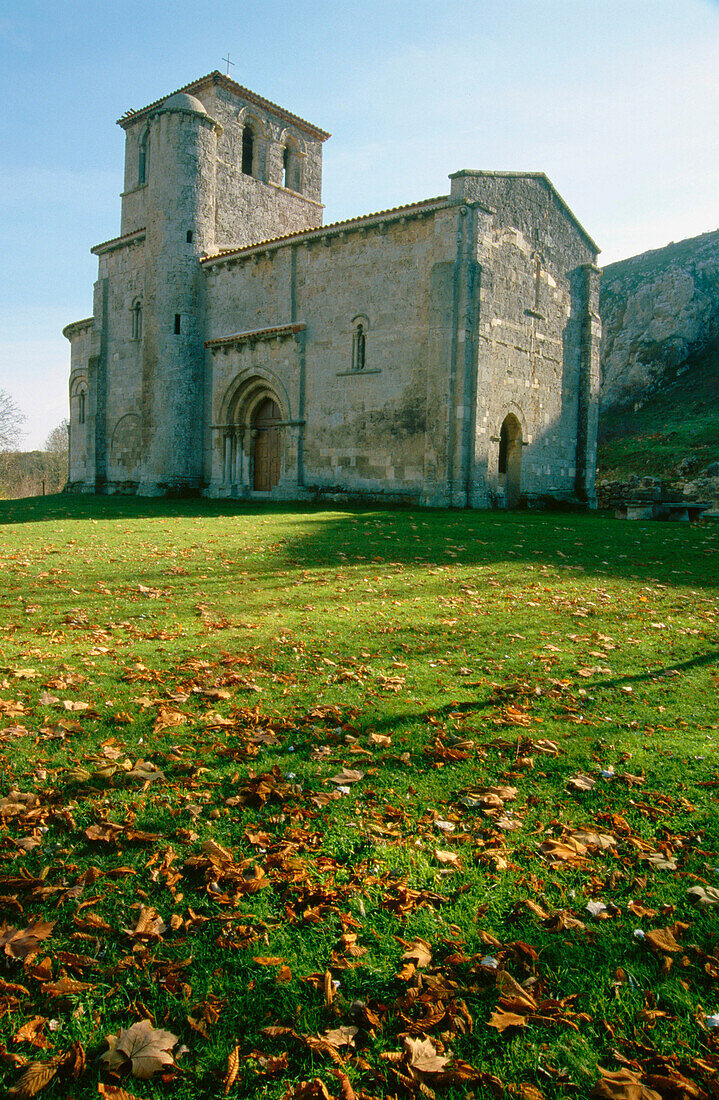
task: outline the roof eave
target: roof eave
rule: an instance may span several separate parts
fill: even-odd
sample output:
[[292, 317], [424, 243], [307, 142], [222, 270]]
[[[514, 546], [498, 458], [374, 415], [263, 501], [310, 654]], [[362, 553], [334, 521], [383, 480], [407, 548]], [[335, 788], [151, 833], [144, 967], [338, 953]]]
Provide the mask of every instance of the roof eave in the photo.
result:
[[[189, 83], [169, 94], [186, 93], [192, 94], [196, 91], [211, 85], [219, 85], [245, 99], [254, 105], [270, 112], [291, 123], [299, 129], [322, 142], [330, 138], [330, 134], [289, 111], [240, 85], [229, 77], [216, 70]], [[140, 109], [127, 111], [116, 123], [126, 129], [161, 106], [169, 96], [163, 97]]]

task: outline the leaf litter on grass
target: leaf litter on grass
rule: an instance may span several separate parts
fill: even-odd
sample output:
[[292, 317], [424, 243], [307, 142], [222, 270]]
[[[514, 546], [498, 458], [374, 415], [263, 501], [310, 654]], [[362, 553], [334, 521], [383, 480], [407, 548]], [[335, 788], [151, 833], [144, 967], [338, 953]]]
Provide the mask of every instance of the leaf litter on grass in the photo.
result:
[[[711, 1096], [719, 1065], [714, 1027], [719, 958], [710, 916], [716, 864], [716, 757], [691, 763], [689, 715], [703, 666], [646, 686], [643, 701], [622, 699], [621, 686], [595, 686], [610, 666], [590, 653], [633, 650], [633, 621], [645, 609], [654, 622], [691, 624], [717, 607], [698, 593], [689, 609], [673, 610], [673, 590], [555, 576], [547, 587], [541, 568], [520, 573], [492, 565], [497, 584], [484, 585], [458, 549], [453, 564], [415, 572], [417, 584], [432, 583], [429, 602], [416, 604], [417, 623], [436, 599], [453, 611], [436, 636], [417, 637], [401, 609], [409, 582], [380, 565], [353, 575], [343, 564], [338, 588], [351, 588], [375, 613], [352, 641], [287, 623], [263, 642], [254, 614], [241, 629], [217, 588], [201, 595], [225, 560], [198, 549], [184, 558], [183, 590], [147, 575], [134, 591], [143, 608], [167, 608], [153, 622], [117, 620], [78, 607], [67, 622], [54, 622], [50, 586], [34, 581], [33, 604], [48, 604], [46, 635], [18, 624], [3, 660], [32, 676], [5, 674], [0, 703], [6, 786], [0, 796], [4, 966], [0, 979], [3, 1042], [0, 1065], [20, 1097], [72, 1083], [73, 1095], [121, 1097], [137, 1066], [156, 1094], [375, 1097], [398, 1092], [425, 1097], [450, 1088], [536, 1100], [570, 1092], [614, 1096]], [[536, 605], [506, 639], [506, 600]], [[260, 601], [276, 591], [266, 565], [260, 567]], [[188, 614], [181, 628], [163, 619], [186, 601]], [[85, 707], [57, 707], [73, 684]], [[712, 726], [711, 699], [704, 695], [699, 725]], [[411, 531], [411, 520], [389, 516], [385, 521]], [[323, 602], [322, 585], [312, 595], [315, 616]], [[155, 561], [157, 530], [145, 551]]]

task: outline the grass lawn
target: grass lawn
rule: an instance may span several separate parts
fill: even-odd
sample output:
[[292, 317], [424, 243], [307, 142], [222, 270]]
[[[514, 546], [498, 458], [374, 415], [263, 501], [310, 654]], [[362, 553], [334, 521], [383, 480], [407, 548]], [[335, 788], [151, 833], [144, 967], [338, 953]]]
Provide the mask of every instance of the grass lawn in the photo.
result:
[[401, 1095], [550, 1098], [599, 1096], [644, 1100], [718, 1096], [719, 920], [718, 768], [719, 526], [619, 522], [604, 516], [269, 508], [224, 503], [52, 497], [0, 503], [0, 937], [0, 1079], [15, 1097], [220, 1097], [365, 1098]]

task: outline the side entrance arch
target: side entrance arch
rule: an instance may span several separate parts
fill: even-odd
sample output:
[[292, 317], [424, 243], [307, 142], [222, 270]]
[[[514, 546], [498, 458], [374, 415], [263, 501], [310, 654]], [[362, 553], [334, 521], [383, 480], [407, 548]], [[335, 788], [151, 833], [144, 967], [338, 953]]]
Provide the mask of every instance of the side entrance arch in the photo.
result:
[[288, 474], [288, 466], [294, 455], [288, 452], [288, 421], [289, 403], [285, 392], [263, 375], [253, 373], [235, 377], [226, 390], [219, 411], [213, 463], [213, 480], [220, 495], [243, 496], [253, 492], [270, 493], [281, 484]]
[[280, 410], [276, 402], [270, 397], [265, 397], [256, 408], [252, 422], [254, 441], [254, 459], [253, 486], [256, 491], [270, 491], [279, 482], [282, 465], [282, 435]]
[[504, 488], [504, 500], [506, 508], [514, 508], [519, 505], [521, 494], [521, 483], [522, 449], [523, 445], [521, 424], [516, 416], [510, 412], [505, 418], [500, 428], [498, 469], [499, 485]]

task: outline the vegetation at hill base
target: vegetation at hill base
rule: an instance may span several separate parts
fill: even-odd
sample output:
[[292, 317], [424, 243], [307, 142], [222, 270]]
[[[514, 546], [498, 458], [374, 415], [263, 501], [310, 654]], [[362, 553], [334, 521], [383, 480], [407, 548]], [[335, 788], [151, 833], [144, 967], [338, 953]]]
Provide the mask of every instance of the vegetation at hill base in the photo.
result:
[[700, 473], [719, 459], [719, 410], [716, 403], [716, 395], [719, 389], [719, 340], [713, 340], [699, 352], [693, 353], [666, 374], [661, 387], [647, 393], [637, 405], [612, 407], [602, 412], [600, 418], [598, 457], [599, 477], [622, 478], [632, 474], [662, 478], [676, 475], [678, 466], [685, 461], [684, 477]]
[[660, 1100], [716, 1098], [719, 1066], [718, 526], [627, 523], [597, 515], [273, 508], [225, 502], [50, 497], [0, 503], [0, 1076], [9, 1097], [191, 1100], [221, 1096], [295, 1100], [397, 1097]]

